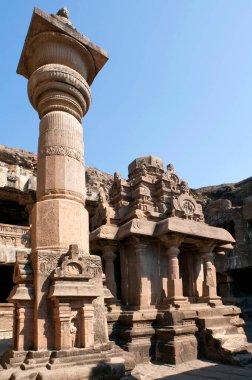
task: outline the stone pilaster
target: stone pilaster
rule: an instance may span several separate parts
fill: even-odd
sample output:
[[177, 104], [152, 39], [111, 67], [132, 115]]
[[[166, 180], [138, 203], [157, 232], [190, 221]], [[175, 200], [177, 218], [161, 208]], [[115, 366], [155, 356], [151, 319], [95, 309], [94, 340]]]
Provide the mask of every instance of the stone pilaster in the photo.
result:
[[115, 278], [114, 261], [116, 257], [115, 251], [116, 247], [116, 245], [109, 244], [107, 245], [102, 246], [102, 258], [104, 259], [105, 265], [106, 284], [108, 289], [111, 291], [112, 294], [116, 299], [117, 295], [117, 288], [115, 280]]
[[86, 301], [82, 309], [81, 317], [82, 331], [82, 347], [88, 348], [93, 346], [94, 344], [94, 308], [91, 301], [87, 300]]

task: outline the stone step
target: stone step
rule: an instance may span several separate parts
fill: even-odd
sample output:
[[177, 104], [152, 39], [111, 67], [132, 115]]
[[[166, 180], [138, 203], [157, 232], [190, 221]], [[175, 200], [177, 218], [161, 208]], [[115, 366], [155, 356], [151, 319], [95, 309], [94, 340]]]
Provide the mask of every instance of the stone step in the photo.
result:
[[204, 323], [206, 328], [211, 327], [224, 326], [222, 327], [230, 326], [230, 318], [228, 317], [221, 317], [217, 316], [219, 317], [208, 317], [204, 319]]
[[206, 328], [206, 330], [211, 332], [211, 333], [215, 335], [215, 334], [228, 335], [233, 335], [238, 334], [238, 330], [236, 326], [228, 325], [224, 326], [214, 326]]

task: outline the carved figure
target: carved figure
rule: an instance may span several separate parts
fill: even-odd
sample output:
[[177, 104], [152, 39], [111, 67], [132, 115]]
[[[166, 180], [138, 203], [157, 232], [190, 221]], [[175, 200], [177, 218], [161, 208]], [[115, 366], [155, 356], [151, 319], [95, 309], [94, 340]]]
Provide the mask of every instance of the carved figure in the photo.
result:
[[74, 347], [76, 346], [77, 330], [77, 320], [76, 318], [72, 318], [70, 322], [70, 332], [71, 342], [71, 346]]

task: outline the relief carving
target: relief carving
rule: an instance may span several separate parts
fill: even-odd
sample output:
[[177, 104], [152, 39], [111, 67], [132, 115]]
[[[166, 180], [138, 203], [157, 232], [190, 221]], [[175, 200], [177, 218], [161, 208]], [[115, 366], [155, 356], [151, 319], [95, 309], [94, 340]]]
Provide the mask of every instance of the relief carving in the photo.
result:
[[84, 160], [84, 156], [83, 155], [79, 150], [65, 146], [49, 146], [42, 149], [40, 151], [40, 156], [43, 157], [47, 156], [58, 155], [67, 156], [75, 159], [81, 162], [85, 161]]
[[47, 252], [40, 253], [39, 251], [38, 256], [38, 267], [39, 273], [46, 275], [50, 275], [54, 270], [56, 267], [61, 255], [61, 253]]
[[[57, 279], [66, 278], [76, 278], [83, 279], [102, 278], [102, 272], [101, 261], [98, 256], [94, 256], [86, 255], [80, 252], [77, 245], [71, 245], [68, 252], [58, 264], [58, 266], [53, 268], [55, 270], [53, 274], [53, 278], [59, 278]], [[49, 265], [50, 269], [52, 268], [51, 262]]]

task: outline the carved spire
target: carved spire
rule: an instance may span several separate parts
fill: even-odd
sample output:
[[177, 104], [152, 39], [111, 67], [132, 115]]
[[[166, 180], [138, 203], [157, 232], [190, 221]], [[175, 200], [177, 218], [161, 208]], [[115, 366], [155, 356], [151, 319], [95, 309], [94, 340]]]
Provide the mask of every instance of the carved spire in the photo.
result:
[[57, 11], [57, 15], [65, 18], [69, 19], [69, 11], [65, 5], [64, 7], [60, 8], [58, 12]]

